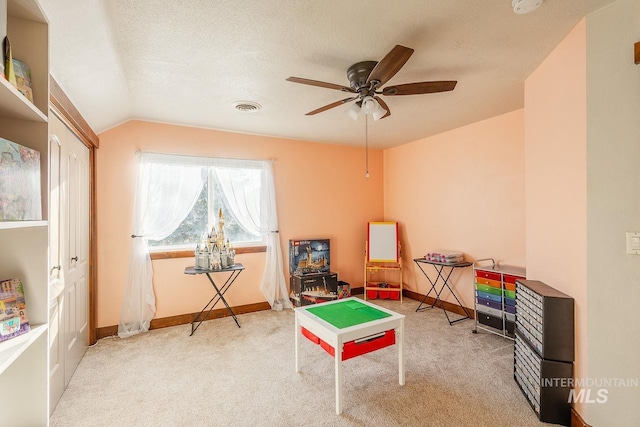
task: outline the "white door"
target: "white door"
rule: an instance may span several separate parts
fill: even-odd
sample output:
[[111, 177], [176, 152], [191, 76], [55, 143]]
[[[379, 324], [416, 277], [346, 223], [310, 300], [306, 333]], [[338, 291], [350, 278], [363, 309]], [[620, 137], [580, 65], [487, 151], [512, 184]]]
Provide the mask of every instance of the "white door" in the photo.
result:
[[58, 165], [51, 165], [50, 212], [50, 373], [50, 410], [53, 411], [62, 393], [68, 384], [89, 343], [89, 226], [90, 204], [89, 171], [89, 150], [53, 113], [50, 117], [50, 138], [51, 162]]
[[50, 176], [49, 183], [50, 187], [49, 206], [49, 294], [50, 301], [49, 306], [49, 354], [50, 394], [50, 410], [53, 410], [64, 390], [64, 375], [62, 334], [63, 328], [61, 324], [62, 318], [60, 313], [62, 308], [64, 285], [62, 278], [62, 266], [60, 232], [61, 197], [62, 185], [60, 172], [61, 160], [61, 145], [57, 136], [51, 135], [49, 141]]

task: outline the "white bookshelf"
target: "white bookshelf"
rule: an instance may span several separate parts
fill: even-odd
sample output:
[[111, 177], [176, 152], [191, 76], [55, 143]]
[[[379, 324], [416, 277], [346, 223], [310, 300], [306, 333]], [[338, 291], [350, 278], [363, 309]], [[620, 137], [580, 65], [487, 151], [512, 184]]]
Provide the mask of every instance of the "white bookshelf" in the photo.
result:
[[0, 222], [0, 280], [19, 278], [23, 285], [30, 328], [29, 332], [0, 343], [0, 390], [4, 390], [0, 405], [0, 414], [13, 426], [48, 426], [48, 308], [49, 304], [48, 281], [48, 141], [49, 61], [48, 22], [37, 0], [7, 0], [7, 35], [11, 43], [13, 57], [27, 63], [30, 68], [34, 103], [30, 101], [19, 92], [4, 77], [0, 77], [0, 137], [38, 151], [40, 156], [42, 219], [37, 221], [18, 221]]

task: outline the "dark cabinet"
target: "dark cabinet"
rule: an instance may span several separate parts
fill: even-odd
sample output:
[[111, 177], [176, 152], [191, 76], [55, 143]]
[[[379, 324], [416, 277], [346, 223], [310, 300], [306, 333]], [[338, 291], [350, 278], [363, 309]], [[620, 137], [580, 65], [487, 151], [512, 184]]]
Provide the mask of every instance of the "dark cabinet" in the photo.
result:
[[516, 312], [514, 358], [514, 378], [541, 421], [570, 426], [571, 416], [571, 405], [569, 400], [573, 379], [574, 341], [574, 300], [567, 295], [539, 281], [527, 280], [516, 280]]

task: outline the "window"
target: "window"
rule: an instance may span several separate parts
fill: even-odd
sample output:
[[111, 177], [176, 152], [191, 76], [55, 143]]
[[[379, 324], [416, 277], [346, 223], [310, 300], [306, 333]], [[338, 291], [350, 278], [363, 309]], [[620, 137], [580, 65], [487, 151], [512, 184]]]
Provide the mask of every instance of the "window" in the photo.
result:
[[[216, 209], [227, 209], [225, 231], [234, 245], [253, 244], [261, 249], [247, 248], [246, 253], [265, 248], [265, 260], [263, 276], [259, 288], [273, 309], [292, 308], [287, 283], [284, 277], [278, 226], [272, 160], [261, 160], [214, 158], [139, 152], [139, 166], [133, 207], [132, 238], [128, 279], [125, 289], [118, 331], [118, 335], [123, 338], [140, 332], [147, 331], [156, 311], [153, 287], [153, 269], [148, 268], [150, 243], [154, 247], [159, 259], [182, 255], [188, 252], [179, 247], [189, 240], [190, 252], [214, 221]], [[169, 249], [160, 249], [159, 242]], [[250, 241], [241, 242], [234, 239], [246, 239]], [[258, 236], [265, 236], [262, 242]]]
[[[148, 330], [156, 311], [153, 284], [153, 269], [147, 267], [150, 256], [149, 243], [153, 244], [159, 259], [182, 255], [194, 250], [200, 233], [205, 233], [204, 210], [208, 219], [214, 218], [216, 206], [227, 209], [229, 228], [225, 228], [226, 233], [234, 233], [241, 229], [257, 242], [259, 236], [264, 235], [265, 260], [263, 276], [259, 288], [273, 309], [291, 308], [287, 283], [284, 277], [275, 200], [272, 160], [249, 160], [199, 157], [139, 152], [139, 166], [133, 207], [132, 236], [128, 280], [125, 287], [118, 333], [123, 338]], [[178, 243], [182, 244], [191, 238], [190, 251], [180, 250]], [[168, 245], [171, 253], [156, 246], [158, 241]], [[243, 250], [253, 252], [255, 248]], [[233, 244], [243, 244], [235, 240]], [[237, 238], [231, 235], [230, 240]], [[239, 227], [233, 226], [234, 221]]]
[[152, 250], [170, 250], [193, 249], [196, 244], [203, 242], [207, 234], [211, 232], [213, 226], [218, 231], [219, 212], [223, 213], [225, 237], [236, 247], [265, 245], [266, 241], [260, 232], [260, 226], [251, 218], [260, 217], [260, 198], [262, 183], [261, 171], [257, 169], [249, 169], [234, 167], [202, 167], [201, 172], [203, 183], [203, 187], [191, 211], [178, 227], [168, 236], [160, 240], [149, 240], [148, 244]]

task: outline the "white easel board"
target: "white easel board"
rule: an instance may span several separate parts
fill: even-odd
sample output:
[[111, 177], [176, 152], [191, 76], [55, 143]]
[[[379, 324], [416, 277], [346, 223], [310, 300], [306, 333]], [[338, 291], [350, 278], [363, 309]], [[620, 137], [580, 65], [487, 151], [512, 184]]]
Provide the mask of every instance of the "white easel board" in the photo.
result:
[[398, 262], [398, 222], [368, 222], [368, 228], [367, 251], [367, 262]]

